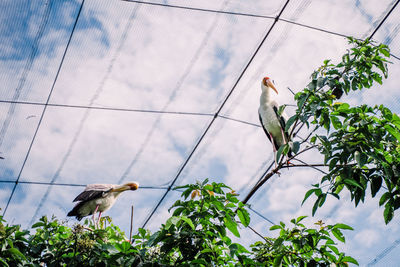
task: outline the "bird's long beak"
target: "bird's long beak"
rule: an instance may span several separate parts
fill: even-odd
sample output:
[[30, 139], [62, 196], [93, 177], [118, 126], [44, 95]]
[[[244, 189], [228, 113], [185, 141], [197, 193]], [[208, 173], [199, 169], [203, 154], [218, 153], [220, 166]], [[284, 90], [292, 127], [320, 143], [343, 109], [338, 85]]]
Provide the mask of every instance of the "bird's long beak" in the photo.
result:
[[270, 87], [271, 88], [278, 94], [278, 92], [274, 85], [270, 80], [271, 79], [267, 79], [266, 82], [269, 88]]
[[137, 190], [139, 188], [139, 184], [137, 183], [128, 183], [123, 185], [122, 185], [112, 189], [111, 191], [114, 192], [121, 192], [129, 190]]

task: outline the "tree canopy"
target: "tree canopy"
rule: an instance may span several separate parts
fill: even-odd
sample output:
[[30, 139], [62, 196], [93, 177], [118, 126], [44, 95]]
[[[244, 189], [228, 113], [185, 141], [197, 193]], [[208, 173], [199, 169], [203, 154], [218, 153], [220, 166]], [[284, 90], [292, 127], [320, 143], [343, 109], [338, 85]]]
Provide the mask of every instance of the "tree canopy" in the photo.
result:
[[[370, 106], [366, 105], [354, 106], [338, 101], [343, 95], [368, 88], [377, 83], [381, 85], [388, 74], [389, 50], [387, 46], [366, 40], [348, 39], [352, 47], [343, 55], [341, 63], [334, 64], [328, 59], [311, 76], [308, 86], [294, 96], [298, 106], [296, 112], [286, 123], [286, 130], [291, 129], [289, 143], [281, 146], [277, 152], [277, 166], [266, 174], [241, 202], [232, 188], [222, 183], [204, 181], [175, 188], [182, 192], [182, 199], [176, 201], [169, 210], [171, 215], [154, 234], [142, 228], [133, 237], [128, 237], [116, 226], [112, 224], [110, 218], [102, 218], [100, 230], [89, 221], [69, 227], [66, 222], [44, 217], [32, 226], [34, 233], [22, 229], [17, 225], [8, 225], [0, 215], [0, 263], [5, 266], [79, 266], [261, 266], [345, 266], [350, 263], [358, 264], [356, 260], [338, 249], [340, 242], [345, 242], [343, 230], [354, 230], [350, 226], [340, 223], [328, 225], [316, 218], [311, 227], [304, 223], [306, 216], [301, 216], [285, 223], [281, 222], [268, 229], [279, 232], [276, 237], [264, 237], [252, 228], [247, 202], [258, 189], [281, 169], [299, 166], [298, 156], [311, 149], [318, 149], [325, 159], [319, 165], [329, 169], [305, 195], [303, 202], [313, 195], [316, 197], [312, 211], [313, 216], [317, 209], [323, 206], [328, 195], [340, 198], [347, 190], [356, 206], [365, 200], [369, 187], [372, 199], [380, 194], [379, 204], [384, 207], [383, 215], [386, 223], [390, 222], [400, 205], [400, 117], [382, 105]], [[249, 246], [234, 242], [232, 236], [240, 237], [240, 229], [248, 228], [260, 236], [260, 240]], [[297, 135], [306, 126], [307, 137], [299, 139]], [[289, 157], [289, 149], [294, 153]], [[302, 162], [303, 166], [313, 167]], [[282, 106], [278, 112], [284, 111]]]

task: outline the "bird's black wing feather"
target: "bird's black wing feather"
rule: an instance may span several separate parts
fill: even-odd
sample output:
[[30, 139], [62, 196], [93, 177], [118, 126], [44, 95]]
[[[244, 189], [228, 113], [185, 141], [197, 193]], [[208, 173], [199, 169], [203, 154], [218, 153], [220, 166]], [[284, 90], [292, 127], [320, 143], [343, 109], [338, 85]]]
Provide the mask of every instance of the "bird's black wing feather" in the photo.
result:
[[[277, 106], [273, 106], [273, 109], [279, 121], [280, 125], [283, 130], [285, 137], [285, 143], [289, 141], [289, 132], [285, 130], [286, 126], [286, 122], [284, 117], [278, 114], [278, 108]], [[291, 151], [289, 150], [288, 156], [291, 157]]]
[[274, 144], [277, 151], [280, 148], [276, 146], [278, 145], [274, 143], [273, 143], [271, 139], [271, 137], [268, 131], [265, 127], [262, 120], [261, 114], [259, 112], [259, 119], [262, 127], [264, 131], [270, 142]]
[[85, 216], [82, 216], [79, 212], [80, 208], [86, 203], [84, 202], [78, 202], [74, 207], [67, 215], [68, 216], [76, 216], [76, 217], [79, 221]]
[[278, 113], [278, 109], [277, 106], [273, 106], [273, 109], [279, 121], [281, 127], [284, 131], [285, 137], [287, 142], [288, 139], [289, 141], [289, 135], [288, 131], [285, 130], [286, 126], [286, 122], [284, 117], [279, 115]]
[[99, 198], [103, 197], [104, 195], [110, 191], [111, 190], [86, 190], [88, 191], [84, 191], [77, 196], [73, 201], [73, 202], [80, 201], [84, 201], [84, 202]]

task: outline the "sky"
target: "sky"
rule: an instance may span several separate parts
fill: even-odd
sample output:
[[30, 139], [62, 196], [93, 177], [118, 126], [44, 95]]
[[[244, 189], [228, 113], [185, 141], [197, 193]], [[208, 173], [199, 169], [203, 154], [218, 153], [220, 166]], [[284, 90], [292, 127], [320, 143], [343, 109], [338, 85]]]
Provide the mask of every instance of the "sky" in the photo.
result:
[[[168, 209], [180, 196], [179, 192], [165, 190], [171, 185], [182, 185], [206, 178], [229, 185], [244, 197], [273, 161], [272, 147], [259, 125], [258, 112], [261, 77], [270, 76], [279, 90], [276, 100], [282, 104], [294, 104], [293, 96], [288, 87], [296, 93], [307, 85], [311, 73], [327, 58], [337, 63], [349, 47], [345, 35], [364, 39], [374, 33], [373, 38], [390, 46], [392, 55], [388, 78], [383, 85], [344, 97], [343, 101], [353, 104], [384, 104], [395, 112], [400, 113], [400, 92], [397, 86], [400, 75], [400, 7], [396, 6], [381, 26], [375, 30], [395, 4], [395, 0], [323, 0], [287, 0], [157, 1], [84, 0], [42, 1], [5, 0], [0, 3], [0, 147], [0, 187], [0, 207], [8, 222], [27, 227], [44, 215], [54, 215], [72, 225], [76, 220], [65, 216], [73, 206], [72, 199], [83, 190], [86, 184], [137, 181], [141, 186], [139, 191], [123, 193], [113, 208], [106, 212], [126, 233], [129, 229], [131, 205], [134, 205], [134, 230], [142, 226], [161, 199], [166, 196], [146, 225], [153, 232], [169, 217]], [[382, 258], [381, 253], [397, 244], [400, 231], [398, 213], [389, 225], [385, 225], [377, 199], [369, 199], [355, 208], [346, 195], [341, 202], [331, 199], [311, 218], [312, 200], [300, 205], [305, 193], [321, 176], [321, 172], [305, 169], [290, 169], [269, 181], [250, 199], [253, 228], [265, 235], [275, 235], [267, 229], [272, 225], [257, 214], [275, 223], [308, 214], [307, 224], [311, 225], [320, 219], [329, 223], [344, 222], [356, 229], [346, 233], [346, 242], [341, 249], [358, 260], [361, 266], [389, 266], [400, 260], [400, 246], [396, 246]], [[248, 244], [258, 240], [258, 236], [243, 228], [241, 242]], [[306, 162], [320, 162], [315, 150], [302, 156]], [[290, 116], [295, 111], [289, 105], [286, 111]]]

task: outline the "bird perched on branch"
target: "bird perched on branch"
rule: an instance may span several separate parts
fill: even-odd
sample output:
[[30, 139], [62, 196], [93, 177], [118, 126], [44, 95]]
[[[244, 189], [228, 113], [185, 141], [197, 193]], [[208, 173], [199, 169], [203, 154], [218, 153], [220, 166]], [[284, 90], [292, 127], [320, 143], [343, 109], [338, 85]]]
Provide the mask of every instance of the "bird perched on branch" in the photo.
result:
[[[265, 77], [262, 79], [261, 86], [262, 92], [260, 98], [259, 117], [260, 121], [265, 133], [270, 141], [271, 141], [274, 153], [275, 162], [275, 166], [277, 165], [277, 161], [276, 154], [277, 150], [283, 145], [289, 143], [289, 136], [290, 130], [285, 132], [285, 127], [288, 117], [285, 112], [278, 114], [279, 107], [278, 103], [271, 99], [272, 90], [278, 94], [277, 90], [272, 82], [269, 77]], [[290, 149], [288, 155], [291, 156], [291, 152]]]
[[77, 196], [73, 201], [74, 202], [79, 201], [71, 211], [66, 216], [75, 216], [79, 220], [86, 216], [93, 215], [92, 219], [96, 227], [95, 217], [94, 217], [96, 212], [99, 212], [98, 222], [100, 219], [102, 213], [112, 207], [115, 202], [117, 197], [123, 192], [129, 190], [136, 190], [139, 188], [139, 184], [136, 182], [132, 182], [121, 185], [103, 184], [91, 184], [86, 187], [84, 191]]

